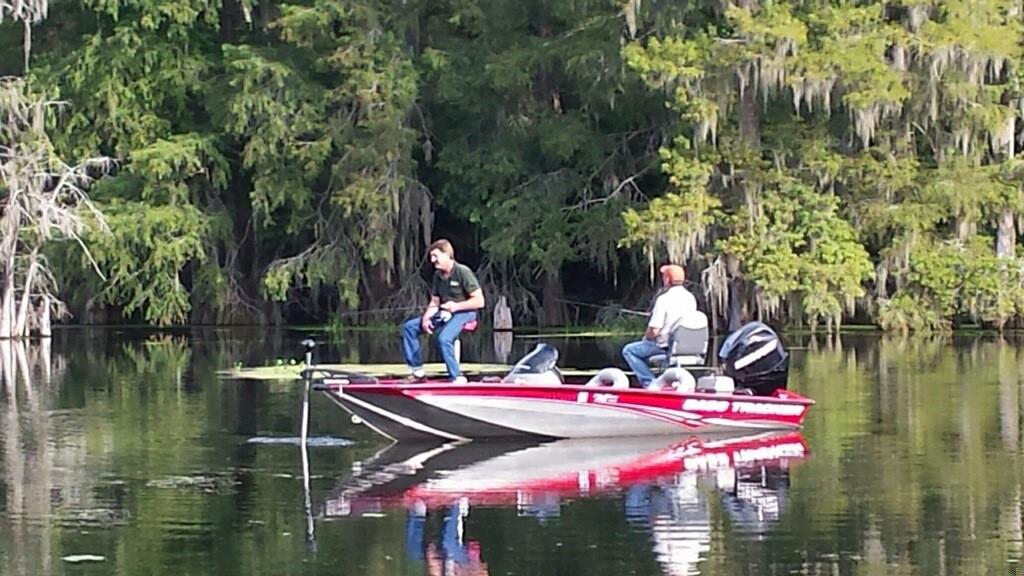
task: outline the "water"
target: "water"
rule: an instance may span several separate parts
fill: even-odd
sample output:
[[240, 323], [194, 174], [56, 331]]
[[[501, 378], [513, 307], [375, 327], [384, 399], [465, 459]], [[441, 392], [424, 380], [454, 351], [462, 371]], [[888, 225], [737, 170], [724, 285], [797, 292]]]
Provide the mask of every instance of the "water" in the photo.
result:
[[[740, 447], [658, 441], [589, 443], [554, 446], [438, 447], [435, 451], [392, 447], [319, 396], [312, 397], [308, 478], [296, 443], [303, 389], [293, 383], [223, 380], [216, 371], [236, 364], [261, 365], [301, 355], [296, 343], [308, 333], [246, 330], [195, 330], [167, 333], [114, 329], [62, 330], [49, 346], [0, 344], [0, 442], [0, 574], [524, 574], [793, 574], [996, 575], [1020, 573], [1023, 546], [1024, 338], [985, 335], [914, 341], [867, 335], [785, 338], [792, 353], [791, 388], [818, 400], [798, 437], [762, 440]], [[350, 334], [320, 347], [324, 361], [399, 361], [396, 334]], [[564, 365], [595, 367], [614, 361], [623, 340], [550, 340], [563, 351]], [[489, 362], [525, 353], [537, 340], [494, 341], [483, 332], [466, 339], [465, 359]]]

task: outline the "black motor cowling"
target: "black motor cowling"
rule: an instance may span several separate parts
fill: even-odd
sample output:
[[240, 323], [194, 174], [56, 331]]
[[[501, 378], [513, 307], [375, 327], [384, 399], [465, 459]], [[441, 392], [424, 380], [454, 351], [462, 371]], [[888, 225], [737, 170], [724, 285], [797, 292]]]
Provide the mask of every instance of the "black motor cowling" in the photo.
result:
[[789, 358], [777, 334], [768, 326], [760, 322], [749, 322], [734, 332], [723, 342], [718, 355], [725, 374], [734, 380], [736, 388], [747, 388], [757, 395], [770, 395], [777, 389], [787, 388]]

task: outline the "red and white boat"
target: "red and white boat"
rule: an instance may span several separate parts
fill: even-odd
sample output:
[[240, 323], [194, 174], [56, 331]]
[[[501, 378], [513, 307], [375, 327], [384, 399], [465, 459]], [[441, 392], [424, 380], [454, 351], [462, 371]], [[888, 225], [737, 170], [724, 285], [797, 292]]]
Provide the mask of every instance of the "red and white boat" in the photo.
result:
[[726, 339], [719, 354], [725, 375], [710, 374], [698, 379], [682, 365], [668, 368], [649, 389], [631, 388], [628, 377], [618, 369], [608, 368], [588, 377], [563, 377], [556, 366], [557, 350], [542, 343], [503, 377], [481, 377], [464, 384], [435, 381], [416, 383], [397, 378], [377, 378], [355, 373], [309, 368], [303, 373], [319, 391], [381, 435], [399, 441], [459, 441], [472, 439], [525, 438], [551, 439], [737, 433], [800, 429], [813, 400], [786, 389], [789, 358], [774, 332], [761, 323], [751, 323]]

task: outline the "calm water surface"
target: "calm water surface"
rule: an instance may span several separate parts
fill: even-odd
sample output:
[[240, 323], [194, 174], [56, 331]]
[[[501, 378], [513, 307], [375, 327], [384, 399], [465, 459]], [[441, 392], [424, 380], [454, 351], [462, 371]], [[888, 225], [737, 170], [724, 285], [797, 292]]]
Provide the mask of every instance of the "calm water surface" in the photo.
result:
[[[641, 442], [566, 443], [549, 446], [392, 447], [319, 396], [312, 397], [308, 491], [296, 442], [303, 391], [296, 383], [223, 380], [216, 371], [236, 364], [261, 365], [300, 355], [295, 343], [307, 334], [287, 331], [205, 330], [162, 333], [114, 329], [61, 330], [49, 345], [0, 343], [0, 442], [0, 574], [401, 574], [639, 574], [1018, 575], [1022, 558], [1024, 338], [987, 335], [928, 340], [904, 340], [865, 335], [784, 338], [792, 353], [791, 388], [817, 400], [800, 435], [729, 445], [652, 438]], [[397, 337], [363, 333], [337, 337], [319, 350], [323, 361], [399, 361]], [[549, 340], [563, 351], [564, 366], [597, 367], [616, 361], [621, 340]], [[480, 361], [512, 360], [537, 342], [520, 336], [509, 344], [479, 333], [466, 343], [465, 358]]]

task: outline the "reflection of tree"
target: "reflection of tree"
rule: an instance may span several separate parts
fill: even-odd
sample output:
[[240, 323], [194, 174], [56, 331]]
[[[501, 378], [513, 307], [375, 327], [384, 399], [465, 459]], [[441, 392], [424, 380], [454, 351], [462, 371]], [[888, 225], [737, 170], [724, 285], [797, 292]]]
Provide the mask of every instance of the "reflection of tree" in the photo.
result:
[[3, 471], [5, 522], [0, 523], [0, 537], [7, 544], [8, 552], [0, 556], [0, 573], [7, 574], [49, 573], [52, 568], [52, 531], [49, 520], [69, 498], [75, 498], [80, 509], [93, 508], [89, 478], [79, 472], [78, 466], [83, 460], [83, 445], [72, 438], [58, 444], [53, 442], [51, 378], [53, 371], [49, 363], [51, 358], [50, 339], [44, 339], [38, 342], [0, 340], [0, 385], [4, 390], [3, 410], [0, 414], [0, 437], [4, 438]]
[[511, 355], [513, 343], [513, 333], [509, 331], [494, 331], [493, 338], [494, 354], [495, 362], [502, 364], [508, 363]]
[[[819, 401], [805, 425], [816, 457], [800, 471], [805, 500], [816, 502], [813, 511], [801, 511], [785, 519], [819, 570], [832, 570], [856, 555], [866, 573], [997, 573], [1004, 570], [1007, 557], [1019, 557], [1021, 469], [1019, 420], [1021, 416], [1019, 341], [1011, 343], [987, 336], [922, 339], [845, 337], [842, 354], [824, 347], [793, 360], [792, 386]], [[825, 518], [836, 518], [843, 528], [832, 532]]]
[[[341, 561], [350, 572], [381, 576], [401, 572], [403, 517], [389, 517], [356, 522], [327, 522], [317, 525], [318, 552], [310, 556], [303, 544], [302, 487], [298, 479], [299, 453], [295, 447], [245, 445], [246, 435], [296, 435], [301, 390], [288, 383], [222, 381], [214, 373], [244, 355], [258, 363], [295, 351], [293, 332], [264, 339], [258, 334], [200, 328], [173, 337], [77, 328], [56, 333], [52, 353], [39, 343], [0, 346], [0, 428], [4, 518], [0, 523], [0, 573], [59, 573], [62, 554], [97, 553], [109, 556], [103, 573], [283, 573], [298, 565], [309, 573], [337, 573]], [[791, 387], [816, 399], [804, 432], [814, 457], [794, 468], [789, 498], [775, 519], [770, 494], [756, 494], [764, 479], [728, 491], [723, 475], [704, 476], [716, 484], [698, 483], [710, 524], [709, 549], [696, 566], [704, 574], [792, 573], [893, 574], [1001, 574], [1020, 564], [1022, 535], [1022, 368], [1021, 336], [961, 336], [922, 340], [844, 334], [841, 340], [818, 338], [813, 352], [793, 344]], [[561, 514], [543, 523], [518, 516], [515, 509], [474, 508], [467, 546], [477, 540], [491, 573], [655, 574], [666, 570], [654, 555], [650, 531], [624, 530], [621, 499], [562, 499]], [[311, 448], [314, 500], [353, 459], [370, 456], [380, 445], [362, 444], [344, 450]], [[313, 399], [313, 434], [352, 435], [354, 429], [327, 403]], [[380, 335], [371, 334], [333, 345], [338, 353]], [[744, 494], [767, 505], [756, 512], [734, 497]], [[424, 553], [443, 555], [442, 541], [433, 536]], [[599, 349], [573, 340], [577, 357]], [[444, 527], [439, 514], [431, 528], [436, 537]], [[52, 366], [52, 383], [45, 381], [46, 366]], [[758, 528], [758, 517], [773, 525]]]

